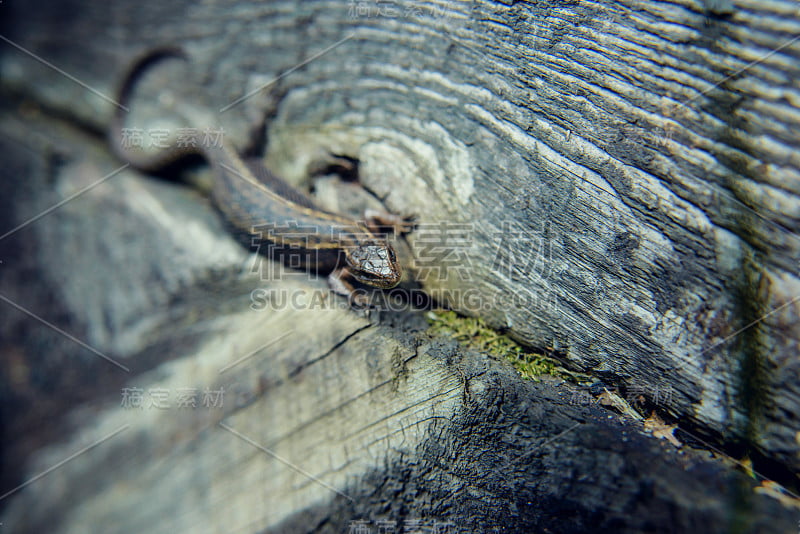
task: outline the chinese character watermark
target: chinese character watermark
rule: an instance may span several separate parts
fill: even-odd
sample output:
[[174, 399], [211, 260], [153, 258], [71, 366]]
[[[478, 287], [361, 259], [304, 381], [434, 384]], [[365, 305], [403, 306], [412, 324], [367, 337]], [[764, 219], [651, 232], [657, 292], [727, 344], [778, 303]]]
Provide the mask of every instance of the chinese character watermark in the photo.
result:
[[673, 391], [671, 383], [662, 383], [652, 384], [635, 381], [627, 386], [626, 391], [626, 401], [633, 406], [640, 407], [648, 401], [657, 406], [667, 407], [673, 403]]
[[405, 5], [401, 2], [390, 0], [348, 0], [348, 17], [352, 19], [386, 18], [391, 19], [405, 18], [406, 19], [419, 19], [426, 16], [436, 19], [440, 19], [449, 16], [449, 11], [446, 5], [433, 3], [424, 6], [420, 5], [406, 3]]
[[192, 149], [197, 148], [219, 148], [223, 145], [224, 132], [222, 128], [216, 129], [206, 128], [201, 131], [196, 128], [179, 128], [174, 131], [164, 128], [143, 129], [126, 127], [121, 129], [120, 146], [124, 149], [155, 149], [160, 150], [174, 148]]
[[469, 249], [473, 246], [473, 226], [469, 223], [455, 223], [443, 221], [437, 224], [419, 225], [415, 231], [416, 235], [415, 241], [417, 248], [415, 263], [419, 281], [423, 282], [429, 280], [443, 281], [454, 275], [458, 277], [460, 281], [469, 281], [471, 277]]
[[456, 524], [450, 521], [432, 520], [417, 518], [407, 518], [399, 521], [384, 519], [375, 520], [359, 519], [349, 521], [348, 534], [456, 534]]
[[178, 409], [198, 409], [198, 397], [200, 396], [200, 406], [209, 409], [222, 409], [224, 401], [224, 388], [215, 389], [205, 388], [201, 397], [197, 388], [178, 388], [173, 391], [167, 388], [154, 387], [146, 390], [136, 387], [126, 387], [121, 389], [121, 401], [120, 406], [124, 409], [141, 409], [145, 408], [165, 410], [174, 407]]

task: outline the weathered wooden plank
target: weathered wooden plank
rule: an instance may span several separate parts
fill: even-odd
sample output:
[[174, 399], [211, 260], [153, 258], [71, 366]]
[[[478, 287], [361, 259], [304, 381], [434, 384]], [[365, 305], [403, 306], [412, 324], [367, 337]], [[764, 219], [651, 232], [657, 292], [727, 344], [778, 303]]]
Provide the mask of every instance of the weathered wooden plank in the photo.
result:
[[[290, 176], [301, 176], [310, 147], [326, 146], [364, 161], [362, 178], [397, 211], [425, 213], [424, 222], [469, 223], [469, 244], [454, 243], [468, 279], [427, 277], [425, 286], [433, 293], [449, 291], [447, 300], [459, 310], [487, 317], [532, 345], [557, 347], [573, 362], [621, 377], [628, 385], [675, 390], [670, 412], [736, 439], [751, 441], [796, 466], [795, 418], [777, 406], [797, 404], [796, 367], [798, 282], [797, 189], [795, 88], [790, 84], [796, 55], [791, 21], [768, 33], [770, 14], [753, 4], [728, 20], [710, 19], [695, 5], [641, 3], [603, 10], [601, 4], [581, 3], [550, 10], [521, 6], [481, 6], [468, 16], [390, 24], [378, 17], [358, 21], [376, 36], [358, 47], [367, 64], [348, 67], [359, 75], [336, 75], [327, 65], [297, 73], [271, 125], [269, 161]], [[425, 48], [418, 37], [435, 29], [445, 32]], [[422, 257], [427, 234], [420, 232], [411, 237]], [[465, 292], [479, 289], [480, 305], [462, 299]], [[418, 48], [398, 53], [396, 43], [412, 43]], [[787, 45], [746, 70], [742, 69], [781, 45]], [[759, 33], [742, 30], [758, 19]], [[397, 191], [396, 183], [408, 184], [411, 193]], [[324, 125], [310, 132], [306, 124]]]
[[[415, 315], [390, 314], [385, 325], [369, 322], [329, 299], [320, 306], [281, 306], [277, 297], [267, 309], [251, 308], [250, 288], [314, 298], [323, 287], [321, 281], [285, 277], [267, 281], [249, 270], [254, 259], [241, 253], [201, 203], [193, 214], [178, 209], [194, 195], [127, 173], [86, 193], [69, 208], [51, 213], [45, 225], [31, 226], [27, 242], [50, 244], [45, 254], [62, 261], [39, 264], [42, 271], [63, 276], [47, 286], [64, 290], [57, 300], [66, 304], [92, 301], [78, 290], [86, 283], [110, 284], [85, 266], [94, 263], [137, 278], [95, 302], [108, 317], [158, 314], [168, 296], [169, 318], [149, 322], [109, 321], [102, 332], [86, 330], [86, 339], [133, 370], [129, 374], [90, 353], [95, 368], [112, 367], [126, 382], [70, 414], [73, 424], [66, 436], [31, 457], [25, 479], [44, 474], [4, 500], [3, 525], [17, 532], [225, 531], [343, 532], [358, 525], [437, 528], [450, 532], [555, 530], [675, 531], [702, 524], [707, 532], [726, 532], [732, 520], [743, 530], [781, 532], [795, 524], [795, 512], [754, 491], [754, 481], [691, 450], [681, 454], [598, 407], [574, 401], [588, 396], [564, 384], [524, 382], [508, 366], [421, 333], [425, 323]], [[23, 168], [13, 161], [44, 158], [51, 152], [89, 154], [54, 170], [55, 194], [68, 194], [112, 161], [91, 140], [46, 121], [30, 119], [24, 132], [9, 118], [0, 125], [11, 168]], [[204, 280], [194, 269], [218, 268], [220, 259], [206, 252], [210, 244], [231, 252], [227, 271], [239, 264], [243, 276], [208, 280], [186, 289], [129, 259], [145, 256], [174, 275]], [[137, 229], [159, 223], [158, 241], [128, 239], [128, 254], [106, 256], [110, 213], [116, 213], [116, 224]], [[198, 391], [197, 406], [178, 406], [177, 394], [188, 389]], [[67, 240], [69, 226], [83, 229], [81, 245]], [[84, 320], [97, 314], [91, 306], [69, 313]], [[79, 356], [86, 348], [72, 344], [57, 350]], [[130, 403], [133, 387], [144, 395], [141, 408]], [[153, 218], [161, 201], [177, 209]], [[224, 392], [207, 406], [201, 392]], [[47, 299], [24, 302], [38, 310]], [[192, 248], [184, 250], [189, 222]], [[48, 174], [29, 173], [34, 183]], [[54, 227], [66, 232], [54, 240]], [[147, 372], [146, 361], [158, 366]]]
[[[1, 523], [16, 532], [114, 532], [149, 531], [252, 532], [343, 532], [358, 525], [435, 528], [449, 532], [554, 530], [675, 531], [702, 524], [707, 532], [727, 532], [732, 516], [740, 529], [781, 532], [794, 525], [794, 512], [755, 491], [749, 478], [691, 452], [681, 454], [597, 407], [574, 402], [576, 390], [565, 385], [525, 383], [507, 366], [420, 333], [425, 323], [413, 315], [389, 315], [390, 325], [372, 324], [329, 299], [329, 307], [249, 308], [248, 288], [314, 297], [322, 284], [286, 277], [266, 282], [253, 272], [236, 279], [213, 280], [186, 293], [166, 279], [128, 283], [99, 301], [106, 315], [122, 314], [129, 305], [149, 316], [163, 303], [149, 298], [144, 310], [135, 307], [141, 296], [164, 292], [172, 298], [169, 331], [163, 331], [164, 319], [149, 327], [112, 320], [103, 334], [87, 331], [88, 340], [133, 368], [142, 360], [166, 360], [150, 372], [129, 374], [124, 388], [71, 414], [78, 426], [66, 438], [35, 454], [28, 475], [45, 474], [8, 498]], [[131, 238], [129, 255], [104, 257], [106, 234], [90, 227], [108, 228], [108, 212], [117, 212], [118, 223], [139, 229], [153, 219], [159, 201], [181, 206], [181, 192], [165, 193], [164, 184], [127, 174], [86, 193], [80, 203], [58, 212], [28, 240], [52, 245], [63, 279], [52, 287], [68, 285], [59, 300], [70, 304], [90, 300], [76, 291], [86, 280], [86, 262], [102, 264], [113, 271], [159, 275], [129, 262], [130, 257], [145, 256], [176, 274], [221, 261], [205, 252], [211, 242], [227, 247], [233, 243], [208, 213], [164, 213], [158, 243]], [[51, 176], [64, 195], [111, 160], [92, 149], [92, 140], [32, 119], [23, 134], [14, 120], [5, 120], [0, 131], [37, 151], [7, 150], [12, 159], [40, 158], [61, 144], [90, 151], [81, 173], [68, 164]], [[175, 395], [187, 388], [225, 393], [213, 405], [177, 406]], [[76, 244], [52, 238], [51, 231], [69, 225], [84, 229], [81, 255], [67, 254]], [[136, 408], [118, 394], [140, 388], [145, 405]], [[176, 255], [186, 235], [186, 221], [194, 222], [192, 249]], [[233, 253], [228, 268], [242, 261], [248, 268], [255, 258]], [[149, 405], [157, 392], [166, 393], [168, 406]], [[192, 339], [192, 345], [165, 345], [158, 340]], [[89, 308], [71, 311], [76, 318], [95, 315]]]

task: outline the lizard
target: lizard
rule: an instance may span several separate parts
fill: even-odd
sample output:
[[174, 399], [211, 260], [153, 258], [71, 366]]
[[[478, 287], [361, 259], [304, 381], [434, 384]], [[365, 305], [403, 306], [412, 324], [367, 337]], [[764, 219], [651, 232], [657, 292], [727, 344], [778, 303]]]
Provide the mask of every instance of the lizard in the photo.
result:
[[[413, 226], [410, 218], [368, 210], [361, 221], [321, 209], [306, 195], [269, 171], [260, 161], [244, 158], [224, 140], [212, 144], [204, 141], [196, 129], [186, 128], [179, 147], [174, 145], [157, 153], [147, 153], [125, 139], [125, 115], [138, 78], [153, 64], [167, 58], [188, 59], [187, 54], [179, 47], [160, 47], [147, 52], [132, 63], [119, 86], [116, 111], [113, 116], [109, 135], [111, 147], [118, 157], [143, 172], [156, 172], [189, 155], [201, 155], [215, 171], [211, 196], [216, 208], [237, 232], [253, 235], [253, 245], [259, 245], [259, 251], [285, 259], [288, 254], [308, 260], [299, 262], [301, 267], [328, 273], [328, 285], [336, 293], [348, 297], [354, 307], [369, 307], [369, 300], [363, 292], [357, 292], [352, 282], [383, 289], [391, 289], [399, 284], [402, 274], [395, 250], [379, 230], [389, 226], [399, 233], [407, 233]], [[268, 232], [258, 232], [257, 228], [269, 228]]]

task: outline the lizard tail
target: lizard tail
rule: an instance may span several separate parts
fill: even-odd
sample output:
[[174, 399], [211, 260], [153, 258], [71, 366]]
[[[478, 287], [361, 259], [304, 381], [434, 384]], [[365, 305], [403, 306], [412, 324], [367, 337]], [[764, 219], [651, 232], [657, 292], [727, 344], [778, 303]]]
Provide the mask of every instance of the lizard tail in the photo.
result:
[[198, 152], [194, 150], [169, 150], [153, 153], [147, 153], [140, 144], [135, 142], [126, 134], [125, 121], [126, 117], [129, 112], [129, 105], [136, 83], [141, 75], [153, 65], [165, 59], [172, 58], [188, 60], [188, 56], [184, 50], [176, 46], [164, 46], [149, 51], [139, 57], [132, 63], [120, 84], [117, 93], [116, 105], [109, 130], [109, 140], [112, 150], [120, 159], [145, 172], [155, 172], [183, 157]]

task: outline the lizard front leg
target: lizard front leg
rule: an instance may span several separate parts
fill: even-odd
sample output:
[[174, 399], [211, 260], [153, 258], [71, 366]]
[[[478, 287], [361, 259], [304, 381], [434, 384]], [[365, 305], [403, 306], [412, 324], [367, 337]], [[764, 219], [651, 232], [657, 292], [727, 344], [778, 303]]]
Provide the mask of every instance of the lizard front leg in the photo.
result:
[[364, 217], [367, 228], [372, 232], [379, 235], [383, 229], [391, 228], [394, 234], [398, 236], [412, 231], [415, 226], [414, 216], [408, 217], [370, 209], [364, 211]]
[[350, 303], [356, 307], [361, 308], [370, 308], [370, 300], [364, 292], [357, 290], [348, 280], [351, 275], [348, 267], [342, 267], [336, 269], [330, 273], [327, 280], [329, 287], [334, 293], [347, 297]]

